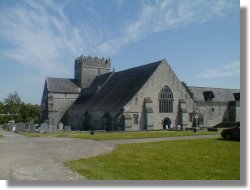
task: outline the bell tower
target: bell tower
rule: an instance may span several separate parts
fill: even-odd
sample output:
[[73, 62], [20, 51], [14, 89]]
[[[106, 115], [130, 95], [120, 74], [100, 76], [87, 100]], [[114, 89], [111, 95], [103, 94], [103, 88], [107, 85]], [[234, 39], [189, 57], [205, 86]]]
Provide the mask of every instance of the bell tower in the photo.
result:
[[86, 56], [81, 55], [75, 59], [75, 79], [77, 80], [78, 84], [81, 88], [88, 88], [96, 77], [96, 76], [110, 72], [111, 72], [111, 59], [109, 58], [101, 58]]

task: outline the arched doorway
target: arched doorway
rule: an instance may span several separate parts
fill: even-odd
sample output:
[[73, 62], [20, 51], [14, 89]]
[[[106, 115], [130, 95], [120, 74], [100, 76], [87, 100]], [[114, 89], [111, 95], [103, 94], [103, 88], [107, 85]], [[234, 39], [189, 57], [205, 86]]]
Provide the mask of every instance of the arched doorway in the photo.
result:
[[163, 129], [170, 129], [171, 127], [171, 120], [168, 118], [166, 118], [162, 121]]

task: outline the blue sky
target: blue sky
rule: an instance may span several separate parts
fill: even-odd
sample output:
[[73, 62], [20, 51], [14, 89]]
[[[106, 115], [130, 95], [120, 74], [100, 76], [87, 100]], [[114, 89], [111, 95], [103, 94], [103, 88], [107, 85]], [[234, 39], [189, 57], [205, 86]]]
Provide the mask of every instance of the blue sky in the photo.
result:
[[165, 57], [180, 79], [191, 86], [200, 86], [234, 88], [240, 88], [240, 5], [238, 0], [103, 0], [60, 0], [54, 1], [50, 0], [38, 1], [26, 0], [22, 1], [0, 0], [0, 61], [1, 65], [0, 76], [0, 102], [8, 95], [7, 94], [16, 90], [25, 102], [40, 104], [45, 78], [47, 76], [65, 78], [73, 78], [74, 64], [74, 59], [81, 54], [102, 57], [111, 57], [112, 65], [116, 71], [122, 70], [160, 60]]

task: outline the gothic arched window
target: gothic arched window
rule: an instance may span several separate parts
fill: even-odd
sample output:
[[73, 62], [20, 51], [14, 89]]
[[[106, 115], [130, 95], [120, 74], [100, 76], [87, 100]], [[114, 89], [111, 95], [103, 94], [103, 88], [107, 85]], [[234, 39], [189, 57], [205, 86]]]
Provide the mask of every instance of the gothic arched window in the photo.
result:
[[159, 99], [159, 112], [162, 113], [169, 113], [173, 112], [173, 96], [172, 92], [168, 86], [164, 86], [161, 90], [159, 96], [158, 101]]

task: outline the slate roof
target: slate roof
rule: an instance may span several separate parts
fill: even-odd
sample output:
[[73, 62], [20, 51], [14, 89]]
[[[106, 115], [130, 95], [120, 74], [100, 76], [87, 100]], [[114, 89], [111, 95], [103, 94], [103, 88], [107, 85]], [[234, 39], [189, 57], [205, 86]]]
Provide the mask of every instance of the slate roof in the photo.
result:
[[194, 98], [195, 100], [200, 101], [205, 101], [204, 96], [204, 92], [207, 92], [212, 91], [214, 95], [213, 102], [222, 102], [235, 101], [234, 94], [235, 93], [240, 93], [240, 89], [229, 89], [219, 88], [201, 87], [197, 87], [189, 86], [188, 88], [193, 92]]
[[91, 85], [87, 90], [86, 88], [85, 94], [89, 94], [93, 95], [97, 93], [98, 88], [104, 84], [107, 80], [113, 73], [114, 72], [110, 72], [105, 74], [99, 75], [94, 79], [94, 80]]
[[76, 100], [75, 104], [82, 104], [87, 101], [94, 95], [97, 93], [99, 87], [100, 88], [102, 86], [113, 73], [112, 72], [108, 72], [110, 73], [103, 74], [96, 77], [92, 83], [90, 87], [84, 90], [82, 95]]
[[47, 90], [50, 92], [54, 92], [71, 93], [79, 93], [81, 92], [81, 88], [77, 85], [77, 83], [75, 79], [69, 79], [59, 78], [55, 78], [47, 77], [46, 80], [47, 86]]
[[77, 107], [82, 108], [89, 111], [120, 111], [126, 103], [128, 103], [134, 96], [142, 87], [150, 77], [162, 61], [158, 61], [153, 63], [137, 67], [122, 71], [118, 72], [109, 73], [104, 75], [99, 75], [93, 82], [90, 89], [95, 89], [97, 86], [97, 84], [103, 84], [99, 91], [94, 94], [90, 95], [88, 89], [83, 96], [79, 97], [72, 108]]

